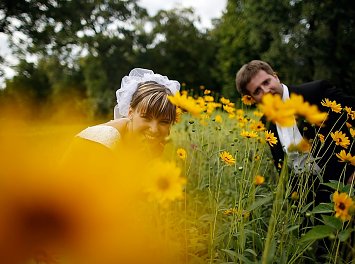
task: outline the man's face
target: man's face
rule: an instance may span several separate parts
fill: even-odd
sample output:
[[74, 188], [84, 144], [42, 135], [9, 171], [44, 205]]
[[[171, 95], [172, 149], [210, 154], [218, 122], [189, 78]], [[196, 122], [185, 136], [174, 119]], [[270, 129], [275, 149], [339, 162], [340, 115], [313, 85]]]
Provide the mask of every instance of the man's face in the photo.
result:
[[276, 75], [271, 75], [267, 73], [263, 70], [260, 70], [250, 81], [247, 85], [246, 88], [249, 93], [250, 96], [258, 103], [260, 103], [264, 94], [270, 93], [273, 94], [278, 94], [282, 97], [283, 92], [283, 88], [280, 82], [280, 81]]

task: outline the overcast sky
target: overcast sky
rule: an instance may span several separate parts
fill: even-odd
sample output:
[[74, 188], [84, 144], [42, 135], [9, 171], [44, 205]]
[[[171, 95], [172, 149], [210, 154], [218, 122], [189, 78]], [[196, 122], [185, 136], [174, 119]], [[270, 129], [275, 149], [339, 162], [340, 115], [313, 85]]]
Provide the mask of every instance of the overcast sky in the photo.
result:
[[138, 4], [143, 7], [147, 9], [150, 15], [154, 15], [159, 10], [167, 10], [171, 9], [175, 7], [190, 7], [194, 8], [195, 12], [201, 19], [201, 23], [203, 27], [211, 27], [211, 19], [216, 18], [221, 18], [222, 13], [225, 9], [227, 0], [138, 0]]
[[[201, 28], [212, 28], [211, 19], [216, 18], [221, 18], [222, 13], [225, 9], [227, 0], [138, 0], [138, 4], [143, 7], [147, 9], [150, 16], [155, 15], [158, 10], [168, 10], [173, 8], [190, 7], [194, 9], [196, 15], [200, 17], [201, 21]], [[0, 54], [6, 58], [10, 61], [16, 61], [15, 57], [11, 59], [11, 53], [7, 46], [6, 36], [2, 33], [0, 33]], [[6, 66], [5, 70], [5, 74], [7, 78], [11, 78], [15, 72]], [[0, 88], [4, 88], [4, 80], [0, 76]]]

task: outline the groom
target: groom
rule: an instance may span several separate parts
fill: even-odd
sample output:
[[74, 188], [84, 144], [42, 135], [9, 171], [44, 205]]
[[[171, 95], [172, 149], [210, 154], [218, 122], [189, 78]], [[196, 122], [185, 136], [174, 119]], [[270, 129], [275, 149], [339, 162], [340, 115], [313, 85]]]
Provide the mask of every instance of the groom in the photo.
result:
[[[352, 144], [353, 139], [345, 122], [354, 125], [354, 120], [344, 112], [337, 113], [330, 111], [326, 122], [320, 129], [305, 122], [295, 125], [290, 128], [283, 128], [271, 123], [268, 128], [277, 136], [278, 140], [277, 144], [270, 148], [271, 150], [276, 168], [280, 168], [286, 154], [289, 158], [288, 166], [296, 170], [303, 168], [306, 160], [301, 154], [289, 151], [288, 147], [292, 144], [296, 145], [304, 138], [310, 140], [314, 140], [318, 133], [325, 137], [324, 148], [317, 144], [315, 151], [312, 150], [312, 159], [316, 162], [312, 167], [312, 173], [315, 175], [323, 175], [323, 181], [336, 180], [350, 182], [352, 178], [355, 174], [354, 167], [350, 164], [345, 167], [345, 162], [339, 162], [339, 158], [334, 155], [344, 149], [340, 146], [336, 145], [329, 132], [342, 131], [350, 139], [350, 145], [344, 150], [354, 156], [355, 148]], [[293, 92], [294, 93], [303, 96], [304, 100], [313, 105], [317, 105], [320, 110], [327, 113], [330, 109], [320, 104], [325, 97], [332, 101], [334, 100], [343, 107], [348, 106], [355, 110], [355, 97], [346, 95], [339, 89], [333, 86], [325, 80], [315, 81], [296, 86], [287, 86], [281, 82], [275, 72], [268, 63], [258, 60], [253, 60], [241, 67], [237, 73], [236, 78], [237, 91], [243, 95], [249, 95], [258, 103], [260, 103], [264, 95], [269, 93], [281, 95], [282, 100], [287, 100]], [[316, 202], [330, 202], [328, 193], [317, 191]], [[265, 124], [265, 117], [262, 118]]]

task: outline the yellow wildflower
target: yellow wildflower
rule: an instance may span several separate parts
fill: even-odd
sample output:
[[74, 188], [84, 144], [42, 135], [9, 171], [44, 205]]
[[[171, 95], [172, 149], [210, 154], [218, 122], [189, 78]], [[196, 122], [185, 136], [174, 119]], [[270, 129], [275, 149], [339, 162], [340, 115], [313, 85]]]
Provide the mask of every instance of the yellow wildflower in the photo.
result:
[[336, 104], [338, 103], [334, 100], [335, 101], [331, 101], [327, 98], [326, 98], [322, 100], [321, 103], [324, 106], [331, 108], [332, 111], [338, 113], [340, 113], [342, 109], [341, 104]]
[[264, 124], [260, 121], [256, 122], [254, 122], [250, 125], [250, 129], [251, 129], [255, 131], [264, 131], [265, 129], [265, 128]]
[[349, 138], [342, 132], [340, 131], [336, 131], [334, 132], [335, 133], [331, 132], [331, 136], [335, 142], [336, 145], [339, 145], [345, 148], [347, 148], [350, 144]]
[[265, 140], [270, 144], [268, 145], [273, 146], [275, 143], [276, 145], [278, 141], [277, 139], [274, 135], [274, 133], [270, 131], [266, 131], [265, 134]]
[[236, 161], [230, 153], [226, 151], [222, 151], [224, 152], [221, 152], [219, 156], [220, 156], [221, 160], [225, 162], [227, 165], [231, 165], [235, 164]]
[[318, 137], [321, 143], [323, 144], [325, 140], [324, 135], [323, 135], [319, 133], [320, 134], [317, 134]]
[[227, 105], [230, 103], [230, 100], [223, 97], [220, 99], [220, 101], [221, 103]]
[[256, 132], [252, 131], [249, 132], [244, 130], [239, 134], [242, 136], [246, 138], [254, 138], [258, 137], [258, 134]]
[[221, 115], [216, 115], [215, 118], [215, 122], [220, 123], [222, 123], [223, 119], [222, 119]]
[[180, 159], [185, 160], [187, 156], [187, 154], [186, 150], [182, 148], [178, 148], [177, 150], [177, 154]]
[[213, 102], [214, 101], [214, 97], [213, 96], [205, 95], [204, 98], [205, 101], [208, 102]]
[[207, 95], [211, 93], [211, 91], [207, 89], [205, 91], [204, 89], [204, 94]]
[[352, 156], [351, 153], [346, 153], [346, 151], [345, 150], [341, 150], [339, 154], [338, 152], [336, 155], [340, 160], [340, 162], [348, 162], [355, 166], [355, 156]]
[[259, 111], [254, 111], [253, 114], [254, 115], [257, 117], [260, 117], [264, 114]]
[[223, 108], [227, 113], [232, 114], [234, 113], [235, 109], [235, 108], [228, 105], [224, 105]]
[[243, 103], [243, 104], [248, 105], [252, 105], [256, 102], [255, 101], [250, 95], [244, 95], [241, 99]]
[[353, 138], [355, 137], [355, 129], [351, 128], [349, 128], [350, 133]]
[[336, 191], [333, 196], [334, 208], [336, 214], [335, 216], [339, 218], [343, 221], [346, 221], [351, 219], [351, 217], [349, 214], [349, 208], [351, 208], [354, 204], [354, 203], [351, 197], [349, 197], [347, 193], [341, 193], [340, 195], [338, 191]]
[[197, 104], [195, 100], [191, 97], [190, 96], [188, 97], [186, 93], [179, 94], [181, 93], [177, 92], [174, 96], [168, 96], [168, 98], [171, 102], [172, 103], [178, 107], [179, 107], [191, 113], [192, 115], [197, 116], [203, 111], [203, 108]]
[[292, 152], [295, 151], [301, 152], [306, 153], [304, 152], [309, 152], [311, 148], [311, 145], [307, 139], [302, 138], [302, 139], [297, 145], [293, 144], [292, 144], [288, 147], [288, 151]]
[[264, 177], [260, 175], [256, 175], [254, 179], [254, 184], [256, 185], [260, 185], [264, 184], [265, 180], [265, 179]]

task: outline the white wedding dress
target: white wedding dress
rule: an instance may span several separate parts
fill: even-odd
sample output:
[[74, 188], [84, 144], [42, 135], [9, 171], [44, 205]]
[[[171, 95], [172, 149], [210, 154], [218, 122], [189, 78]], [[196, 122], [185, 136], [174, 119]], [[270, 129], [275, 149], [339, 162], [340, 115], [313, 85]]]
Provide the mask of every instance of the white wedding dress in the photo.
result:
[[107, 125], [96, 125], [87, 128], [83, 130], [75, 136], [77, 137], [85, 139], [91, 141], [96, 142], [105, 146], [110, 149], [114, 149], [121, 138], [119, 131], [115, 128], [111, 126]]

